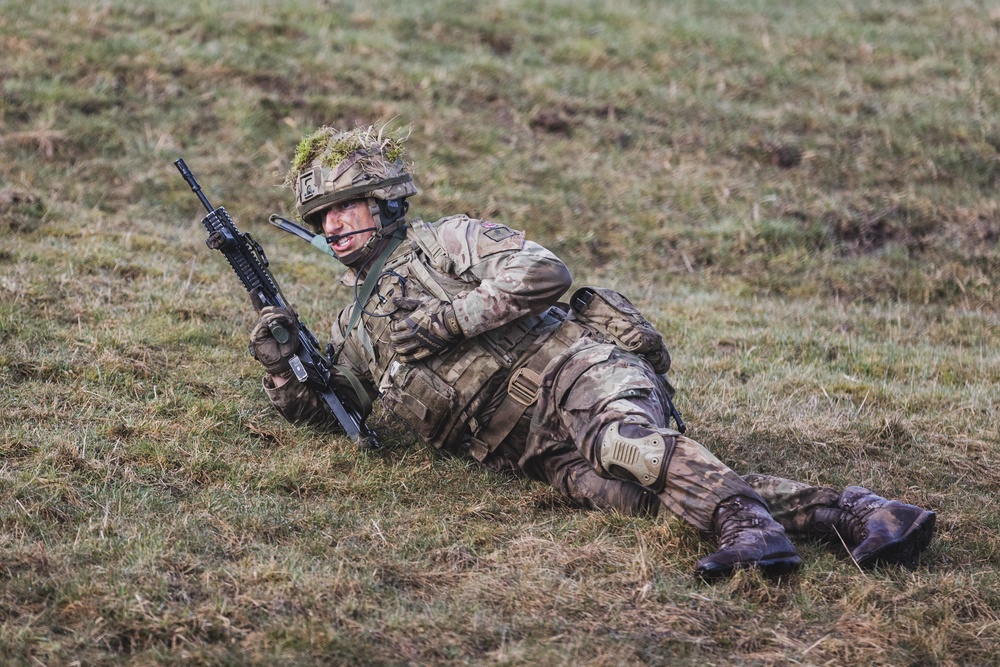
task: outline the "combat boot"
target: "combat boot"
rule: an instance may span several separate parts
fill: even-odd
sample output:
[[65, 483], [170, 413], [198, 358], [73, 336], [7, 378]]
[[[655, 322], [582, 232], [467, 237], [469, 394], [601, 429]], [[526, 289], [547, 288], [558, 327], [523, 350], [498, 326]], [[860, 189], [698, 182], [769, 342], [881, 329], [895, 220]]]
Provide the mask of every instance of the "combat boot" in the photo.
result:
[[696, 567], [696, 575], [708, 581], [729, 577], [738, 569], [757, 568], [766, 576], [777, 576], [797, 571], [801, 561], [781, 525], [775, 521], [761, 501], [743, 496], [734, 496], [720, 503], [713, 516], [713, 526], [719, 538], [718, 551], [700, 560]]
[[814, 520], [814, 529], [824, 537], [835, 539], [838, 534], [851, 549], [851, 556], [860, 567], [870, 567], [880, 564], [911, 564], [928, 545], [933, 535], [936, 516], [935, 512], [894, 500], [887, 500], [860, 486], [848, 486], [841, 495], [836, 508], [817, 509]]

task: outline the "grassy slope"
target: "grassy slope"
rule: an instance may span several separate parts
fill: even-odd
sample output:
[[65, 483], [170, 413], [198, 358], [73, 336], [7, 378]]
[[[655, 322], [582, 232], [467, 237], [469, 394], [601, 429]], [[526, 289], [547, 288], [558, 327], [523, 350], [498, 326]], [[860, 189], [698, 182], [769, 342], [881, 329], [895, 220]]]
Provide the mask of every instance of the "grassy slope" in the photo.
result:
[[[0, 643], [4, 663], [460, 664], [987, 664], [1000, 648], [997, 566], [997, 314], [999, 10], [980, 2], [570, 2], [289, 2], [276, 9], [259, 2], [99, 3], [41, 1], [3, 4], [0, 19], [0, 350]], [[170, 163], [183, 155], [212, 197], [266, 245], [281, 284], [317, 332], [330, 327], [334, 266], [298, 241], [267, 228], [267, 213], [288, 210], [289, 195], [277, 187], [297, 138], [321, 124], [349, 125], [381, 118], [414, 125], [410, 148], [423, 192], [413, 205], [425, 219], [463, 210], [526, 229], [572, 264], [578, 282], [602, 281], [628, 293], [669, 336], [690, 432], [739, 470], [771, 472], [832, 485], [860, 482], [940, 511], [939, 536], [919, 569], [862, 573], [826, 548], [804, 541], [802, 575], [777, 585], [746, 575], [712, 588], [690, 580], [693, 563], [712, 546], [675, 520], [639, 521], [572, 510], [544, 488], [427, 453], [382, 414], [378, 426], [399, 447], [380, 455], [360, 455], [346, 441], [290, 427], [264, 405], [257, 366], [242, 352], [253, 317], [222, 260], [203, 246], [198, 204]]]

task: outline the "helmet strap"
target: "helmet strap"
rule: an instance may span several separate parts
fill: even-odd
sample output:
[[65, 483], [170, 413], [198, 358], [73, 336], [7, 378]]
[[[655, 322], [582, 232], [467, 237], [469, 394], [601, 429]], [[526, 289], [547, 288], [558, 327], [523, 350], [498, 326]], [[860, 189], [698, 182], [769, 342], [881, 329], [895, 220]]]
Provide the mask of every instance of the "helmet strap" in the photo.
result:
[[385, 200], [369, 197], [367, 201], [376, 230], [372, 237], [368, 240], [364, 246], [342, 258], [338, 258], [341, 262], [350, 267], [356, 267], [368, 259], [386, 237], [392, 234], [402, 226], [410, 204], [403, 199]]

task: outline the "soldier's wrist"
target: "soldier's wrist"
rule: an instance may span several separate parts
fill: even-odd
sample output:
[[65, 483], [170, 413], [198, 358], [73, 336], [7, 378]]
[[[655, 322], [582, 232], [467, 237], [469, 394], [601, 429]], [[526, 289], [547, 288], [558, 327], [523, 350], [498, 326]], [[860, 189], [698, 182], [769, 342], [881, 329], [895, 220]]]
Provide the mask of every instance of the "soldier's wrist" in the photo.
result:
[[453, 336], [460, 337], [464, 335], [464, 333], [461, 328], [455, 308], [450, 304], [446, 304], [442, 310], [442, 318], [446, 328]]
[[265, 385], [269, 384], [271, 388], [278, 388], [289, 382], [293, 376], [292, 370], [279, 373], [269, 373], [265, 378]]

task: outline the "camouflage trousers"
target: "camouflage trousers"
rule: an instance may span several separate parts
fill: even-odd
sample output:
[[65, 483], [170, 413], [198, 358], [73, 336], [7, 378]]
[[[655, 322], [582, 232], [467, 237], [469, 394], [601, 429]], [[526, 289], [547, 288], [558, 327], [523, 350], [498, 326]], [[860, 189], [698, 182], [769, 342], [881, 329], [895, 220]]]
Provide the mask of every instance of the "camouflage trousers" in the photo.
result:
[[[575, 503], [587, 508], [618, 511], [628, 515], [647, 515], [655, 513], [661, 505], [702, 531], [711, 531], [715, 509], [726, 499], [739, 494], [766, 502], [774, 518], [790, 531], [807, 532], [817, 507], [836, 507], [840, 492], [764, 475], [739, 476], [699, 443], [668, 428], [667, 384], [643, 359], [606, 344], [590, 344], [571, 351], [554, 373], [547, 373], [530, 421], [512, 433], [512, 438], [527, 443], [517, 465], [528, 474], [546, 482]], [[632, 478], [615, 478], [616, 470], [606, 470], [601, 463], [600, 445], [605, 429], [615, 422], [637, 424], [662, 432], [666, 441], [667, 469], [662, 489], [643, 487]]]

